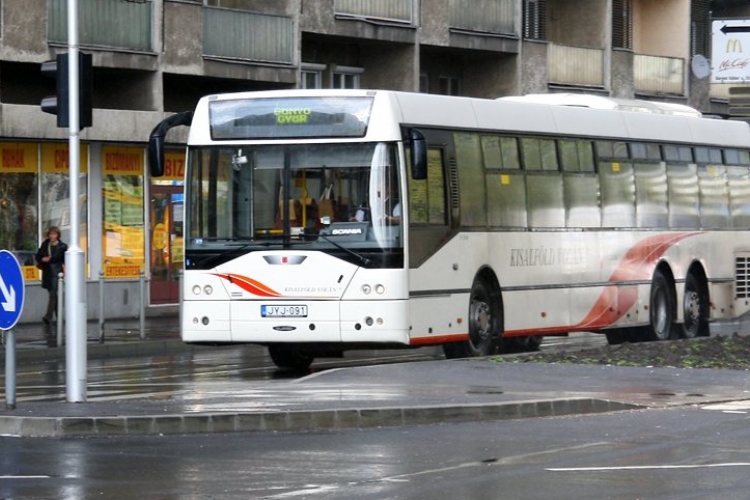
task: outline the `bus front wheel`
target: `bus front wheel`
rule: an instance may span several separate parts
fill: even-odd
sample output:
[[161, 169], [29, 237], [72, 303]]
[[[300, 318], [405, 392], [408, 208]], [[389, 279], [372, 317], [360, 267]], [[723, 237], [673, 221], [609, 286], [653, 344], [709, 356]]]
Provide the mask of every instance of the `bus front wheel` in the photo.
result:
[[293, 370], [307, 370], [315, 359], [312, 353], [302, 350], [295, 346], [283, 344], [273, 344], [268, 346], [269, 355], [274, 364], [279, 368]]
[[492, 294], [490, 286], [480, 279], [476, 281], [472, 287], [470, 296], [468, 324], [469, 328], [469, 339], [465, 341], [444, 344], [444, 353], [448, 359], [493, 355], [497, 353], [498, 341], [500, 336], [502, 316], [502, 308], [499, 296]]

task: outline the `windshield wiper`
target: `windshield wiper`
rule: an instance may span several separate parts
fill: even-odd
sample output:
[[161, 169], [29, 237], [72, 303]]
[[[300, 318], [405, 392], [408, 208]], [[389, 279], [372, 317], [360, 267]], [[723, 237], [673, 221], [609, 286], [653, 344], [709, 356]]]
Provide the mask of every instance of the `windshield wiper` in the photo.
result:
[[323, 239], [331, 244], [337, 248], [353, 256], [358, 259], [363, 267], [368, 266], [372, 261], [368, 258], [352, 250], [341, 245], [322, 234], [318, 234], [318, 237]]

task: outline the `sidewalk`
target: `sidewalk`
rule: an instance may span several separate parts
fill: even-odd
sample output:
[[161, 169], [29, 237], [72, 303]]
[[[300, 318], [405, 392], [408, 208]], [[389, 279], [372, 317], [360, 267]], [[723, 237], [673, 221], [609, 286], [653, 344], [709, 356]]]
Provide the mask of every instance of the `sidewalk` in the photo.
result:
[[[98, 320], [87, 322], [87, 355], [89, 359], [161, 354], [191, 350], [193, 348], [181, 341], [177, 316], [145, 318], [142, 334], [140, 318], [122, 318], [105, 321], [102, 337]], [[49, 325], [40, 322], [19, 324], [12, 329], [12, 334], [15, 338], [17, 363], [53, 360], [65, 359], [65, 345], [58, 346], [58, 327], [56, 321]], [[3, 332], [1, 349], [0, 368], [5, 365], [5, 343], [8, 332]], [[61, 335], [64, 344], [65, 332], [65, 325], [63, 325]]]

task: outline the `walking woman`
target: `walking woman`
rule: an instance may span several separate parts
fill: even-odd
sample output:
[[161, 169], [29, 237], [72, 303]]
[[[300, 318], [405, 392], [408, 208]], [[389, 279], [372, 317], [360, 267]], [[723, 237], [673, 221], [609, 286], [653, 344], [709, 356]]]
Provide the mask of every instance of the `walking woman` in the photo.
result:
[[55, 226], [51, 226], [47, 233], [48, 238], [43, 241], [36, 254], [36, 262], [41, 266], [42, 274], [42, 287], [48, 291], [49, 295], [47, 310], [42, 319], [47, 324], [51, 323], [57, 309], [57, 299], [58, 277], [59, 273], [63, 271], [65, 253], [68, 247], [60, 238], [61, 234], [59, 228]]

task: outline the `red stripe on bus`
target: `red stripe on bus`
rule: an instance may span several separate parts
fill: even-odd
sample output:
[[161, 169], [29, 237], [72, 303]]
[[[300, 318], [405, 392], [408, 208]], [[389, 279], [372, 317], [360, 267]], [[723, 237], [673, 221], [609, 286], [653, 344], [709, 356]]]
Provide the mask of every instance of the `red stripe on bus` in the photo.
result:
[[215, 275], [228, 281], [236, 285], [254, 295], [264, 297], [282, 297], [279, 293], [267, 286], [257, 281], [245, 276], [231, 273], [217, 273]]
[[627, 252], [610, 277], [608, 281], [614, 284], [605, 288], [585, 318], [577, 324], [572, 326], [571, 330], [578, 330], [595, 329], [614, 324], [618, 320], [637, 302], [638, 286], [613, 286], [617, 283], [634, 280], [650, 280], [652, 271], [658, 261], [673, 245], [686, 238], [699, 234], [695, 232], [685, 233], [665, 234], [648, 237], [634, 246]]
[[413, 346], [422, 346], [440, 344], [450, 342], [465, 341], [469, 339], [468, 333], [463, 333], [459, 334], [451, 334], [414, 338], [410, 339], [409, 344]]

